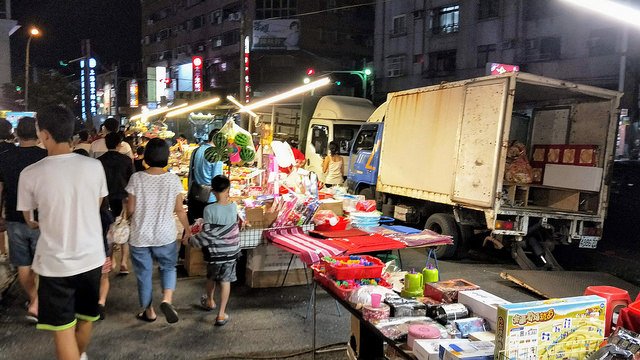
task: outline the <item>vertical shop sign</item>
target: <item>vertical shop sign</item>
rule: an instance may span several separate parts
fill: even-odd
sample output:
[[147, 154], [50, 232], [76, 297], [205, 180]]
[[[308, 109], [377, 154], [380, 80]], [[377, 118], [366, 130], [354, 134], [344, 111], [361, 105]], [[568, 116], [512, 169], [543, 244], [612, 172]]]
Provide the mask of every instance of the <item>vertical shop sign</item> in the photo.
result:
[[96, 60], [93, 58], [89, 58], [89, 88], [90, 110], [91, 116], [95, 116], [97, 113], [97, 104], [96, 81], [96, 69], [95, 71], [96, 64]]
[[245, 103], [249, 103], [250, 101], [251, 90], [250, 75], [250, 46], [249, 36], [246, 36], [244, 40], [244, 83]]
[[93, 57], [88, 60], [88, 69], [85, 65], [85, 60], [80, 60], [81, 74], [80, 78], [81, 86], [81, 99], [82, 103], [81, 107], [82, 113], [82, 117], [85, 121], [91, 116], [96, 115], [97, 111], [96, 77], [96, 73], [95, 69], [96, 65], [96, 61]]
[[202, 76], [203, 58], [200, 56], [193, 56], [192, 59], [193, 81], [193, 92], [203, 92], [203, 80]]
[[139, 90], [138, 88], [138, 84], [137, 80], [134, 79], [130, 81], [129, 88], [129, 106], [132, 107], [137, 107], [139, 106], [138, 97]]

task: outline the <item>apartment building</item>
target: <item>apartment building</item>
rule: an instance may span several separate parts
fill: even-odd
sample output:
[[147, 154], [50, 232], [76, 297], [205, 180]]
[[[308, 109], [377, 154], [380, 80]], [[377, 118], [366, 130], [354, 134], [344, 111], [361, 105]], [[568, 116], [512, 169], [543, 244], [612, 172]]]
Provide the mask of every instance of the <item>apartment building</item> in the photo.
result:
[[[376, 87], [378, 98], [382, 99], [387, 92], [484, 75], [487, 71], [487, 64], [500, 63], [517, 65], [523, 71], [617, 90], [622, 81], [625, 92], [622, 107], [629, 109], [629, 115], [637, 117], [638, 82], [634, 70], [638, 61], [638, 35], [630, 30], [626, 38], [623, 24], [560, 1], [548, 0], [428, 0], [387, 1], [378, 0], [376, 6], [374, 61], [376, 72]], [[626, 58], [622, 57], [625, 48], [629, 49]], [[621, 62], [626, 64], [620, 76]]]
[[[232, 94], [243, 99], [246, 92], [250, 98], [264, 96], [301, 83], [307, 68], [313, 68], [319, 74], [325, 71], [354, 69], [361, 68], [363, 63], [371, 60], [373, 51], [373, 27], [374, 7], [365, 0], [256, 0], [252, 1], [222, 0], [142, 0], [142, 62], [147, 71], [147, 96], [149, 102], [160, 102], [163, 95], [170, 100], [176, 92], [206, 91], [223, 95]], [[194, 67], [192, 62], [197, 55], [202, 58], [201, 70]], [[194, 79], [201, 75], [202, 87], [194, 88]], [[245, 68], [245, 55], [247, 55], [247, 68]], [[199, 72], [194, 77], [194, 68]]]
[[4, 54], [0, 58], [0, 84], [11, 83], [11, 65], [10, 32], [16, 24], [17, 21], [11, 20], [11, 0], [0, 0], [0, 54]]

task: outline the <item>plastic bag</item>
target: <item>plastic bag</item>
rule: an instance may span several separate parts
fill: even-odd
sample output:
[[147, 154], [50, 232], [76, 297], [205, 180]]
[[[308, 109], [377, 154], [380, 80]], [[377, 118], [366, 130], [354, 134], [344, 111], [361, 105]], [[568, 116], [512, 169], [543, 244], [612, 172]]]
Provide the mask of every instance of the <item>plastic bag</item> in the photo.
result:
[[533, 180], [533, 171], [531, 166], [529, 163], [526, 153], [525, 145], [519, 142], [514, 142], [509, 148], [507, 154], [505, 174], [504, 177], [506, 181], [521, 184], [530, 184]]
[[318, 210], [312, 219], [314, 224], [318, 226], [321, 225], [327, 224], [327, 223], [332, 226], [336, 226], [339, 221], [340, 220], [338, 216], [330, 210]]
[[376, 209], [377, 205], [375, 200], [361, 200], [363, 201], [358, 201], [356, 205], [356, 211], [363, 212], [371, 212], [376, 211]]
[[375, 293], [380, 294], [383, 299], [386, 298], [386, 294], [394, 294], [393, 290], [377, 285], [365, 285], [358, 288], [352, 292], [349, 298], [350, 302], [358, 305], [358, 307], [371, 305], [371, 294]]

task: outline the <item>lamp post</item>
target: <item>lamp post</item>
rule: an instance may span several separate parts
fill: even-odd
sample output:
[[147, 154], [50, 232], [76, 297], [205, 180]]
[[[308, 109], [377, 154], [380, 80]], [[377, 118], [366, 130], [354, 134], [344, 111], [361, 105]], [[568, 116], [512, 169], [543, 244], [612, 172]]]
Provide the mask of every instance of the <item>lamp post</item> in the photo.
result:
[[29, 62], [30, 49], [30, 45], [31, 41], [34, 36], [40, 36], [40, 32], [37, 28], [33, 27], [29, 31], [29, 35], [26, 47], [25, 73], [25, 97], [24, 101], [25, 107], [25, 111], [28, 111], [28, 96], [30, 72], [29, 73], [30, 60]]

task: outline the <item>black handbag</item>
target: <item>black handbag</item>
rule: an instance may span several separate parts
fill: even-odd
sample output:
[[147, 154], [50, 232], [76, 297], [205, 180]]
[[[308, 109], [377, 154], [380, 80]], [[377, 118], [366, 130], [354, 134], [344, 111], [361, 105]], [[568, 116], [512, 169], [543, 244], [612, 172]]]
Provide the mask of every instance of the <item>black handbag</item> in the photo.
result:
[[191, 156], [189, 171], [189, 195], [191, 198], [204, 203], [208, 203], [211, 193], [211, 186], [198, 184], [194, 181], [193, 175], [194, 167], [193, 169], [195, 155], [197, 151], [201, 148], [201, 146], [194, 150]]

